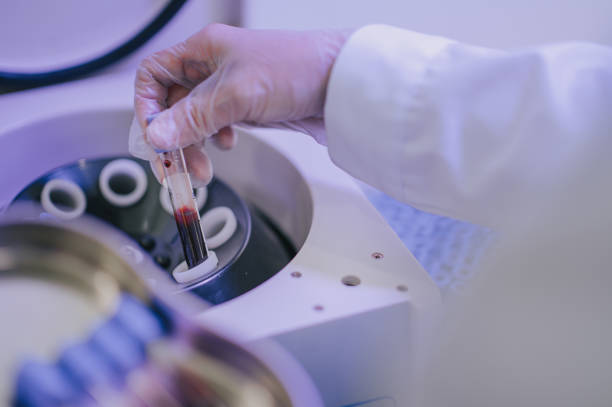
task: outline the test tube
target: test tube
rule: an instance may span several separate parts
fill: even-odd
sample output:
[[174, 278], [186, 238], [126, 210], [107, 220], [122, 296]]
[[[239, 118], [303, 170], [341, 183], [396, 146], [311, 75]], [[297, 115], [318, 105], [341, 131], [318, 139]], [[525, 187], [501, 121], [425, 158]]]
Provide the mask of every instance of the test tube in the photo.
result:
[[199, 213], [191, 182], [186, 167], [183, 151], [182, 149], [172, 151], [159, 154], [164, 169], [164, 173], [179, 234], [182, 244], [186, 262], [189, 268], [192, 268], [208, 259], [208, 251], [201, 226]]

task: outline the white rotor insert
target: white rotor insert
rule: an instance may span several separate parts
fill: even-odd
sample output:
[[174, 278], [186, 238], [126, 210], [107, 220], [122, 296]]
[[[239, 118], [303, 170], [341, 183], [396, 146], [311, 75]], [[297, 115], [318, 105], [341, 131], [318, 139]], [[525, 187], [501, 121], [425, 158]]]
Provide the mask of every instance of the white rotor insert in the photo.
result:
[[201, 219], [201, 224], [208, 248], [213, 249], [220, 247], [229, 240], [236, 230], [237, 226], [237, 221], [234, 213], [229, 207], [215, 207], [204, 214]]
[[[107, 201], [116, 206], [123, 207], [129, 206], [134, 204], [142, 198], [146, 192], [148, 183], [146, 174], [143, 168], [134, 161], [127, 159], [118, 159], [112, 161], [105, 165], [100, 174], [99, 179], [99, 185], [101, 193]], [[114, 177], [126, 177], [129, 181], [134, 183], [134, 188], [129, 192], [124, 194], [116, 192], [111, 186], [111, 181]]]
[[[49, 181], [44, 185], [41, 195], [41, 203], [44, 210], [50, 214], [62, 220], [68, 220], [80, 217], [84, 212], [86, 208], [86, 198], [84, 193], [80, 186], [70, 180], [57, 178]], [[51, 197], [55, 191], [64, 194], [71, 201], [69, 205], [60, 205]]]
[[214, 251], [210, 250], [208, 252], [208, 258], [203, 262], [189, 270], [185, 260], [177, 265], [172, 272], [174, 279], [179, 283], [189, 283], [206, 276], [212, 273], [216, 268], [218, 264], [218, 259]]

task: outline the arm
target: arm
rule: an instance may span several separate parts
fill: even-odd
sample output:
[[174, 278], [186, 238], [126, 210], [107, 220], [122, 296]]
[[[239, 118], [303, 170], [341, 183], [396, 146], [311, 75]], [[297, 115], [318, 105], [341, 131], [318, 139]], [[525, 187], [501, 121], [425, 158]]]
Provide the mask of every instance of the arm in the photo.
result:
[[562, 188], [565, 177], [589, 162], [588, 157], [602, 148], [612, 152], [612, 49], [590, 44], [568, 44], [510, 53], [469, 46], [445, 39], [384, 26], [368, 26], [355, 33], [343, 47], [334, 65], [327, 91], [325, 119], [329, 152], [334, 162], [349, 173], [398, 199], [425, 210], [493, 226], [502, 221], [501, 217], [555, 189]]

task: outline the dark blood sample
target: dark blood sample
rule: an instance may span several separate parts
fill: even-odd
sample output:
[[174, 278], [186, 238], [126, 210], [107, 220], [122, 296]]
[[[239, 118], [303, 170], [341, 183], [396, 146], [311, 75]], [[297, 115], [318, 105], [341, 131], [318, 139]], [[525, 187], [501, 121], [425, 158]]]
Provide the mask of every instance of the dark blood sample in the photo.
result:
[[167, 169], [168, 168], [171, 166], [171, 161], [166, 159], [165, 161], [164, 159], [164, 165]]
[[174, 213], [177, 226], [182, 243], [186, 262], [190, 269], [206, 260], [208, 256], [205, 246], [204, 239], [198, 215], [194, 210], [183, 206]]

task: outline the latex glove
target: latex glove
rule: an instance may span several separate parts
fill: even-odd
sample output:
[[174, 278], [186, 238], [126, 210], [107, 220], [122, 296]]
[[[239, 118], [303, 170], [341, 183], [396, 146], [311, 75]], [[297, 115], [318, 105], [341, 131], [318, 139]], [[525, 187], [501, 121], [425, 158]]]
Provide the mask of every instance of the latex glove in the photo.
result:
[[[135, 105], [136, 119], [130, 135], [130, 151], [138, 157], [151, 160], [157, 176], [161, 173], [161, 166], [153, 149], [168, 151], [184, 147], [189, 169], [196, 182], [207, 183], [212, 176], [211, 164], [202, 148], [205, 140], [212, 136], [221, 148], [231, 148], [236, 142], [231, 125], [238, 122], [296, 129], [311, 135], [322, 144], [326, 144], [323, 122], [323, 109], [327, 83], [333, 63], [350, 31], [308, 31], [248, 30], [213, 23], [181, 43], [146, 58], [137, 71], [135, 86]], [[155, 119], [147, 127], [147, 119], [155, 115]]]

